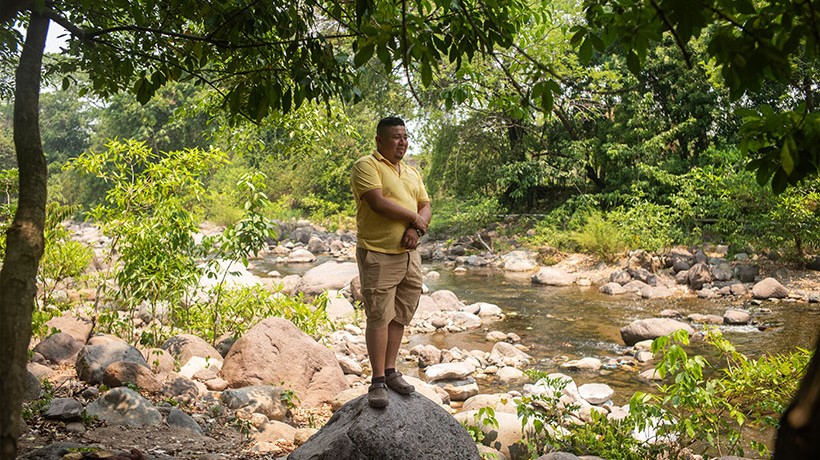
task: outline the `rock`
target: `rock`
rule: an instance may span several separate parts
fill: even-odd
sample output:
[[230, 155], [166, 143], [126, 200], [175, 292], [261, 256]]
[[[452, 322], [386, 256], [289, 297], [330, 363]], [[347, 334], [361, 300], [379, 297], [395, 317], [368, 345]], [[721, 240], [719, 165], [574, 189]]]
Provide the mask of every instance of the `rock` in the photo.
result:
[[660, 376], [655, 368], [651, 368], [640, 372], [639, 377], [645, 380], [653, 381], [657, 381], [662, 380]]
[[713, 281], [713, 277], [705, 263], [697, 263], [688, 270], [688, 284], [692, 290], [699, 290], [703, 288], [704, 284], [709, 283]]
[[157, 425], [162, 422], [162, 417], [159, 411], [151, 405], [150, 401], [144, 398], [134, 391], [124, 387], [111, 389], [101, 397], [89, 404], [86, 408], [86, 414], [106, 422], [110, 425], [119, 425], [136, 426]]
[[733, 309], [729, 309], [724, 312], [723, 319], [723, 323], [730, 325], [743, 325], [747, 324], [751, 321], [751, 317], [750, 313], [745, 311]]
[[204, 435], [204, 432], [200, 425], [191, 416], [176, 408], [172, 408], [168, 414], [166, 421], [169, 426], [181, 428], [188, 430], [200, 435]]
[[563, 452], [551, 452], [541, 456], [535, 460], [578, 460], [581, 458], [571, 453]]
[[176, 370], [176, 363], [174, 358], [167, 351], [160, 348], [150, 348], [142, 351], [145, 360], [153, 372], [157, 374], [172, 372]]
[[595, 405], [599, 405], [609, 401], [614, 394], [614, 390], [606, 384], [594, 383], [588, 383], [578, 387], [578, 392], [582, 398], [591, 404]]
[[494, 342], [505, 341], [507, 338], [507, 334], [503, 332], [499, 331], [489, 331], [485, 336], [485, 340], [492, 342]]
[[312, 268], [303, 275], [299, 284], [295, 289], [295, 292], [299, 292], [311, 296], [317, 295], [329, 290], [340, 290], [351, 282], [354, 278], [358, 276], [358, 270], [356, 262], [337, 262], [332, 259], [322, 264]]
[[338, 362], [342, 370], [345, 375], [354, 375], [361, 376], [363, 373], [363, 368], [359, 362], [347, 356], [337, 356]]
[[512, 396], [507, 393], [500, 393], [496, 394], [481, 394], [471, 397], [464, 401], [461, 411], [477, 411], [482, 408], [489, 407], [493, 409], [496, 413], [501, 412], [516, 414], [517, 412], [517, 406]]
[[67, 333], [60, 332], [52, 335], [43, 340], [34, 347], [33, 351], [40, 354], [48, 361], [52, 363], [59, 364], [75, 361], [79, 352], [84, 347], [85, 339], [81, 342], [71, 335]]
[[140, 363], [125, 361], [117, 361], [107, 366], [104, 371], [103, 378], [103, 383], [110, 388], [114, 388], [131, 384], [136, 385], [138, 389], [153, 393], [157, 392], [162, 388], [162, 384], [158, 381], [153, 373], [147, 366]]
[[223, 391], [221, 398], [223, 404], [228, 408], [234, 410], [245, 409], [252, 413], [257, 413], [265, 415], [270, 420], [284, 420], [287, 410], [287, 408], [282, 400], [282, 392], [281, 388], [268, 385], [258, 385]]
[[634, 292], [639, 293], [645, 289], [651, 288], [651, 286], [639, 280], [632, 280], [623, 285], [623, 288], [628, 292]]
[[470, 410], [457, 413], [454, 417], [462, 424], [479, 428], [484, 434], [483, 444], [499, 451], [506, 457], [512, 459], [523, 459], [530, 458], [528, 454], [526, 445], [522, 442], [523, 434], [521, 421], [515, 413], [496, 412], [495, 416], [498, 426], [496, 427], [485, 423], [480, 418], [477, 411]]
[[736, 267], [737, 274], [737, 278], [743, 283], [753, 283], [756, 279], [760, 272], [759, 266], [753, 265], [743, 264]]
[[731, 266], [728, 262], [721, 262], [716, 266], [712, 268], [712, 273], [715, 280], [720, 281], [728, 281], [732, 279], [733, 275], [733, 270]]
[[439, 311], [455, 311], [462, 310], [465, 306], [451, 290], [439, 290], [432, 293], [430, 296], [435, 302]]
[[275, 443], [285, 442], [286, 443], [294, 443], [297, 429], [281, 421], [272, 421], [266, 423], [261, 426], [258, 432], [252, 435], [252, 439], [257, 443], [262, 443], [266, 442]]
[[82, 415], [84, 408], [82, 403], [73, 398], [55, 398], [50, 402], [44, 415], [46, 419], [62, 421], [77, 421], [82, 419]]
[[523, 365], [529, 363], [532, 359], [532, 357], [511, 344], [506, 342], [497, 342], [493, 347], [490, 353], [490, 359], [501, 364], [510, 365]]
[[282, 318], [272, 317], [260, 322], [237, 340], [226, 357], [220, 374], [233, 388], [257, 385], [281, 385], [294, 391], [304, 407], [314, 407], [324, 402], [331, 402], [334, 396], [347, 387], [344, 375], [332, 351], [318, 343], [287, 320]]
[[694, 329], [687, 324], [679, 321], [667, 318], [651, 318], [647, 319], [637, 320], [628, 325], [620, 329], [621, 336], [626, 345], [632, 345], [643, 340], [652, 339], [669, 334], [680, 329], [687, 331], [690, 335], [694, 333]]
[[567, 369], [576, 371], [581, 370], [599, 370], [602, 366], [602, 361], [599, 359], [590, 357], [586, 357], [579, 360], [572, 360], [562, 364], [561, 367]]
[[627, 292], [622, 286], [622, 285], [616, 282], [609, 282], [599, 288], [599, 291], [605, 294], [612, 295], [618, 295], [623, 294]]
[[496, 376], [501, 383], [506, 384], [522, 380], [525, 378], [524, 372], [520, 370], [511, 366], [506, 366], [498, 370]]
[[24, 387], [22, 397], [24, 401], [31, 401], [39, 399], [42, 391], [42, 385], [36, 376], [31, 372], [27, 370], [24, 376]]
[[161, 390], [161, 394], [167, 397], [179, 399], [186, 401], [192, 401], [198, 398], [199, 394], [199, 389], [194, 382], [183, 376], [171, 374], [173, 375], [165, 381], [162, 389]]
[[537, 267], [534, 254], [524, 251], [513, 251], [501, 256], [502, 263], [501, 266], [504, 270], [512, 272], [529, 272], [534, 271]]
[[473, 307], [474, 310], [476, 306], [478, 311], [473, 313], [482, 318], [490, 317], [503, 317], [503, 313], [501, 308], [494, 304], [483, 302], [479, 302], [471, 305], [467, 308]]
[[425, 369], [425, 374], [429, 381], [433, 382], [437, 380], [452, 379], [464, 379], [474, 373], [476, 369], [474, 365], [466, 362], [453, 362], [449, 363], [442, 363], [429, 366]]
[[95, 342], [90, 341], [79, 353], [75, 365], [79, 379], [87, 383], [94, 385], [103, 383], [104, 371], [111, 363], [119, 361], [130, 361], [148, 368], [148, 366], [139, 350], [125, 342], [115, 338], [111, 340], [103, 338], [101, 338]]
[[287, 256], [287, 263], [311, 263], [316, 261], [316, 256], [308, 250], [300, 248], [293, 251]]
[[366, 394], [344, 405], [317, 433], [289, 455], [287, 460], [334, 460], [338, 459], [353, 460], [389, 459], [400, 460], [416, 460], [426, 458], [434, 458], [452, 460], [480, 460], [475, 443], [465, 429], [446, 411], [431, 401], [415, 393], [405, 397], [388, 391], [389, 405], [386, 409], [374, 409], [368, 406]]
[[314, 254], [320, 254], [328, 251], [327, 247], [321, 238], [313, 236], [309, 240], [307, 244], [307, 250]]
[[160, 347], [167, 351], [174, 357], [176, 361], [184, 365], [193, 357], [207, 358], [210, 360], [222, 362], [223, 357], [216, 349], [203, 339], [197, 336], [190, 334], [181, 334], [170, 338]]
[[631, 276], [627, 270], [618, 270], [611, 273], [609, 279], [609, 283], [616, 283], [622, 286], [633, 280]]
[[354, 306], [342, 295], [337, 291], [330, 290], [328, 293], [328, 298], [329, 300], [326, 309], [328, 318], [333, 321], [338, 322], [348, 321], [354, 317], [355, 313]]
[[429, 366], [440, 363], [442, 351], [433, 345], [417, 345], [410, 350], [410, 356], [418, 356], [418, 365], [423, 368]]
[[434, 384], [445, 391], [451, 401], [464, 401], [473, 396], [479, 394], [479, 388], [474, 378], [469, 377], [465, 379], [451, 379], [435, 380]]
[[568, 273], [562, 270], [551, 267], [546, 267], [541, 269], [531, 277], [531, 281], [535, 284], [551, 286], [569, 286], [574, 284], [576, 279], [576, 275]]
[[670, 297], [674, 294], [670, 289], [663, 285], [658, 284], [660, 285], [650, 286], [640, 291], [641, 297], [645, 299], [653, 299], [666, 298]]
[[46, 326], [48, 326], [49, 330], [55, 329], [63, 333], [69, 334], [82, 344], [85, 344], [89, 338], [93, 329], [93, 324], [92, 320], [85, 318], [81, 318], [68, 314], [66, 314], [61, 316], [55, 317], [46, 322]]
[[752, 294], [753, 298], [758, 299], [785, 298], [789, 295], [787, 289], [779, 283], [776, 279], [769, 277], [755, 284], [752, 289]]

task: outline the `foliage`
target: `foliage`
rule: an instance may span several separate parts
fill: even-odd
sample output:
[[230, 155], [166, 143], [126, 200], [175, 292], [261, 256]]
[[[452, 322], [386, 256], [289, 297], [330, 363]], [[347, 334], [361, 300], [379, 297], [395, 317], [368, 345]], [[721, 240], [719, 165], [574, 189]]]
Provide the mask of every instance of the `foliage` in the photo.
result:
[[820, 52], [820, 44], [815, 33], [820, 17], [809, 2], [786, 1], [756, 5], [749, 1], [717, 0], [695, 6], [685, 2], [667, 1], [663, 2], [588, 0], [584, 2], [587, 24], [576, 26], [572, 42], [579, 46], [582, 58], [588, 63], [592, 48], [602, 51], [615, 42], [623, 49], [629, 69], [637, 75], [654, 44], [671, 35], [687, 63], [693, 64], [692, 42], [702, 37], [707, 40], [705, 53], [719, 68], [721, 78], [735, 100], [748, 93], [760, 93], [764, 82], [768, 80], [793, 83], [799, 99], [781, 111], [763, 109], [761, 114], [747, 114], [746, 121], [740, 132], [742, 148], [755, 156], [748, 166], [756, 171], [762, 185], [771, 178], [772, 189], [777, 193], [818, 171], [817, 114], [808, 112], [801, 104], [811, 99], [811, 87], [802, 88], [803, 80], [794, 78], [799, 62], [816, 62]]
[[[767, 456], [766, 446], [757, 440], [756, 431], [776, 427], [778, 418], [794, 392], [810, 358], [810, 352], [800, 349], [788, 355], [767, 355], [755, 360], [738, 353], [731, 344], [716, 332], [707, 333], [706, 342], [711, 345], [725, 365], [714, 369], [703, 355], [689, 356], [682, 346], [688, 345], [688, 334], [683, 330], [657, 339], [651, 349], [661, 357], [656, 371], [670, 383], [660, 386], [656, 395], [638, 392], [632, 397], [628, 415], [622, 419], [612, 419], [593, 410], [587, 423], [577, 423], [568, 415], [572, 408], [563, 408], [559, 402], [560, 390], [567, 381], [544, 381], [543, 385], [556, 390], [541, 395], [522, 398], [518, 405], [523, 427], [531, 429], [527, 441], [533, 458], [550, 449], [583, 455], [594, 455], [609, 459], [642, 460], [649, 458], [687, 459], [694, 452], [709, 455], [744, 455], [745, 448], [750, 447], [762, 456]], [[531, 372], [531, 377], [541, 379], [543, 373]]]
[[291, 296], [269, 290], [262, 286], [245, 286], [243, 287], [222, 287], [217, 312], [218, 322], [214, 322], [214, 304], [208, 301], [198, 302], [188, 308], [177, 311], [175, 318], [176, 327], [189, 333], [197, 335], [212, 341], [226, 333], [238, 338], [258, 322], [269, 317], [281, 317], [289, 320], [306, 333], [316, 338], [328, 331], [331, 325], [326, 312], [328, 299], [325, 294], [308, 301], [300, 295]]
[[777, 196], [773, 207], [769, 210], [768, 214], [771, 224], [769, 235], [790, 238], [793, 243], [796, 254], [801, 261], [804, 257], [806, 249], [820, 249], [820, 177], [812, 180], [805, 180], [799, 185], [790, 188]]
[[484, 197], [465, 202], [460, 202], [453, 200], [446, 200], [436, 201], [434, 215], [429, 230], [432, 237], [439, 237], [445, 235], [456, 236], [471, 235], [487, 227], [490, 223], [495, 222], [502, 213], [498, 203], [493, 197]]
[[630, 249], [644, 249], [648, 251], [659, 252], [671, 246], [676, 242], [680, 242], [683, 238], [679, 231], [680, 225], [675, 212], [669, 207], [646, 201], [637, 201], [630, 206], [622, 206], [607, 214], [607, 219], [614, 227], [614, 231], [623, 238], [623, 242]]
[[33, 316], [32, 327], [35, 334], [42, 336], [46, 334], [45, 323], [68, 307], [62, 299], [55, 299], [54, 293], [61, 282], [69, 278], [78, 277], [86, 271], [93, 257], [93, 252], [91, 248], [81, 242], [73, 240], [68, 230], [64, 225], [64, 221], [75, 211], [76, 207], [62, 205], [57, 202], [53, 201], [48, 203], [47, 208], [45, 235], [45, 248], [39, 269], [38, 277], [42, 287], [42, 298], [38, 300]]
[[596, 213], [588, 216], [583, 226], [578, 232], [574, 233], [573, 238], [581, 249], [586, 252], [591, 253], [603, 260], [612, 261], [627, 248], [628, 243], [622, 229], [614, 222]]

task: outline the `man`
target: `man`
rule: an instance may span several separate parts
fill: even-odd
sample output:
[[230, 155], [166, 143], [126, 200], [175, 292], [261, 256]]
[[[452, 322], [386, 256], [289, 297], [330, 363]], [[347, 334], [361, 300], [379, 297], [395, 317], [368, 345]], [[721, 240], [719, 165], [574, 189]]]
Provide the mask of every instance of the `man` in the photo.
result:
[[405, 381], [395, 367], [404, 329], [410, 322], [418, 305], [422, 287], [421, 261], [417, 248], [420, 237], [426, 233], [431, 217], [430, 201], [419, 172], [402, 161], [408, 147], [408, 140], [404, 121], [396, 117], [388, 117], [379, 121], [375, 138], [377, 151], [356, 161], [351, 172], [351, 184], [357, 207], [357, 249], [356, 254], [367, 322], [365, 338], [372, 372], [371, 386], [368, 393], [370, 406], [382, 409], [388, 405], [388, 389], [401, 394], [411, 394], [415, 388]]

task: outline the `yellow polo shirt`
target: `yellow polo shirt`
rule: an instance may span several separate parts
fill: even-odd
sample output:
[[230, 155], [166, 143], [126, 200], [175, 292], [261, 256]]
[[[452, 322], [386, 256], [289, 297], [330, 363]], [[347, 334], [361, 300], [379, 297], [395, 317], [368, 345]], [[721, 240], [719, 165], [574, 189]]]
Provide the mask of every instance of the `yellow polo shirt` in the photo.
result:
[[417, 212], [419, 203], [428, 202], [429, 198], [420, 173], [414, 168], [401, 161], [399, 170], [379, 153], [375, 152], [371, 155], [359, 158], [354, 165], [351, 172], [351, 186], [357, 206], [357, 245], [362, 248], [389, 254], [399, 254], [409, 251], [401, 245], [401, 239], [408, 226], [407, 222], [389, 219], [378, 214], [361, 197], [367, 191], [381, 188], [384, 197], [409, 210]]

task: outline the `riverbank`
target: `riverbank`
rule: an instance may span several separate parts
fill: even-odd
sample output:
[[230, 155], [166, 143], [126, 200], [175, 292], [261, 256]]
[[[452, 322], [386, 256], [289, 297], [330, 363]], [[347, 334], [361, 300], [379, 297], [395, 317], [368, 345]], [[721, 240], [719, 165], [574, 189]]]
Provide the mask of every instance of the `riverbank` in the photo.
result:
[[[432, 289], [429, 296], [433, 301], [420, 311], [417, 324], [403, 350], [405, 371], [415, 369], [419, 387], [455, 412], [466, 412], [473, 406], [468, 404], [469, 398], [485, 393], [475, 381], [497, 380], [500, 372], [518, 394], [526, 394], [527, 380], [520, 371], [534, 365], [544, 364], [538, 356], [540, 344], [530, 332], [515, 334], [497, 326], [509, 324], [509, 320], [524, 324], [532, 319], [518, 313], [512, 316], [507, 304], [485, 305], [487, 299], [460, 294], [451, 296], [436, 293], [448, 289]], [[240, 417], [220, 404], [222, 390], [209, 388], [215, 378], [206, 372], [198, 377], [187, 378], [198, 388], [198, 397], [210, 404], [187, 403], [181, 406], [197, 425], [205, 427], [204, 436], [184, 431], [157, 429], [153, 424], [135, 428], [105, 426], [95, 422], [78, 424], [51, 418], [36, 418], [23, 438], [25, 450], [62, 440], [123, 450], [125, 446], [132, 446], [148, 457], [203, 458], [208, 453], [217, 458], [269, 458], [287, 453], [324, 423], [332, 413], [333, 402], [306, 408], [297, 403], [279, 422]], [[512, 272], [507, 265], [521, 267], [504, 256], [479, 252], [475, 254], [438, 242], [429, 242], [427, 251], [440, 267], [438, 280], [428, 271], [428, 285], [435, 287], [440, 279], [478, 278], [479, 284], [483, 280], [514, 280], [513, 291], [523, 291], [524, 285], [552, 297], [558, 292], [594, 291], [596, 299], [642, 306], [634, 311], [634, 317], [654, 316], [655, 311], [646, 304], [667, 302], [669, 298], [698, 298], [698, 294], [688, 287], [674, 290], [672, 296], [657, 300], [643, 297], [640, 291], [608, 296], [596, 293], [616, 273], [630, 267], [629, 257], [614, 264], [603, 264], [590, 257], [577, 254], [563, 255], [550, 268], [555, 273], [570, 275], [573, 282], [563, 286], [530, 284], [536, 268]], [[287, 235], [252, 264], [258, 268], [265, 267], [265, 286], [285, 281], [295, 289], [310, 290], [308, 272], [323, 265], [321, 255], [326, 254], [333, 263], [329, 271], [338, 274], [351, 265], [349, 236], [330, 234], [303, 227], [302, 231]], [[357, 316], [347, 297], [355, 298], [355, 291], [346, 280], [328, 289], [341, 293], [332, 311], [334, 315], [353, 315], [323, 343], [333, 351], [344, 374], [345, 384], [353, 390], [338, 400], [340, 405], [363, 392], [367, 380], [366, 357], [362, 352], [361, 316]], [[759, 271], [756, 278], [778, 277], [791, 294], [776, 302], [806, 303], [820, 285], [817, 272], [790, 269], [770, 261], [751, 257]], [[83, 408], [95, 401], [103, 390], [100, 386], [78, 378], [78, 370], [69, 362], [57, 366], [45, 359], [41, 364], [53, 371], [46, 379], [53, 382], [53, 395], [79, 400]], [[608, 321], [583, 312], [580, 306], [567, 313], [528, 307], [554, 327], [571, 328], [581, 324], [602, 324]], [[412, 337], [450, 337], [463, 334], [474, 337], [474, 343], [456, 347], [418, 348]], [[467, 385], [456, 385], [451, 382], [427, 386], [431, 382], [447, 380], [427, 373], [427, 369], [440, 364], [459, 364], [460, 373], [448, 378], [452, 380], [467, 380]], [[583, 378], [603, 383], [613, 370], [607, 365], [626, 366], [622, 363], [602, 361]], [[560, 365], [589, 358], [576, 343], [561, 344], [566, 360], [549, 364]], [[740, 305], [765, 306], [765, 301], [748, 294], [737, 298]], [[167, 396], [150, 398], [166, 419], [172, 410], [162, 402], [169, 400]], [[616, 343], [620, 338], [613, 332], [604, 332], [601, 342]], [[613, 357], [621, 357], [626, 348], [622, 343], [612, 353]], [[290, 261], [296, 255], [314, 260], [305, 262]], [[616, 331], [626, 324], [613, 324], [606, 331]], [[566, 367], [566, 373], [577, 372], [578, 364]], [[661, 284], [673, 282], [673, 277], [661, 276]], [[225, 413], [217, 416], [210, 412], [220, 406]], [[267, 263], [280, 268], [282, 273], [273, 273]], [[493, 273], [499, 278], [481, 278], [483, 273]], [[631, 366], [638, 368], [635, 348]], [[302, 275], [287, 274], [290, 268], [300, 271]], [[280, 431], [260, 435], [276, 426]], [[621, 403], [606, 410], [623, 409]], [[88, 346], [89, 328], [83, 345]]]

